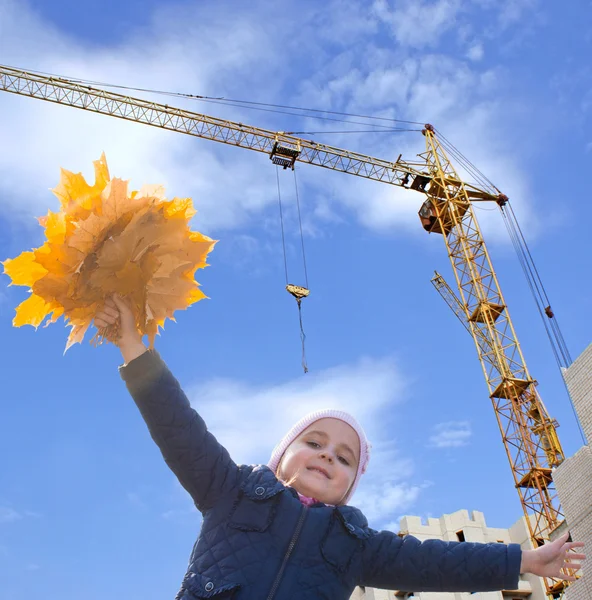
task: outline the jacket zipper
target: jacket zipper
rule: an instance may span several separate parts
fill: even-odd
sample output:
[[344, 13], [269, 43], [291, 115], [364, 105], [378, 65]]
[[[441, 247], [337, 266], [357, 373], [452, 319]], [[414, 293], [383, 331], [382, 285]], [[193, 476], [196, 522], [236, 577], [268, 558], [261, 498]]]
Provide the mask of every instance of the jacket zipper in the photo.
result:
[[307, 510], [306, 506], [303, 506], [301, 514], [295, 530], [285, 555], [282, 563], [267, 599], [268, 600], [272, 600], [275, 595], [290, 556], [295, 546], [301, 531], [306, 515]]

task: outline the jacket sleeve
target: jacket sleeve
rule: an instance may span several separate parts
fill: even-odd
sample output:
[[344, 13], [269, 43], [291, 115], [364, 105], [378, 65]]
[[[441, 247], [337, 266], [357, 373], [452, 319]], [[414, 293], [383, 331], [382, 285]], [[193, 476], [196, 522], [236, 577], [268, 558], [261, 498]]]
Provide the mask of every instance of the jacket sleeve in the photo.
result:
[[152, 438], [158, 446], [167, 464], [183, 486], [191, 495], [197, 507], [202, 513], [213, 507], [219, 497], [237, 484], [239, 471], [226, 450], [208, 430], [204, 421], [191, 406], [184, 392], [156, 351], [150, 350], [120, 368], [120, 374], [140, 411]]
[[519, 544], [448, 542], [440, 540], [432, 540], [421, 541], [409, 535], [402, 538], [390, 531], [375, 532], [368, 540], [363, 551], [361, 585], [385, 589], [418, 592], [426, 591], [459, 592], [499, 591], [505, 589], [517, 589], [518, 585], [522, 551]]

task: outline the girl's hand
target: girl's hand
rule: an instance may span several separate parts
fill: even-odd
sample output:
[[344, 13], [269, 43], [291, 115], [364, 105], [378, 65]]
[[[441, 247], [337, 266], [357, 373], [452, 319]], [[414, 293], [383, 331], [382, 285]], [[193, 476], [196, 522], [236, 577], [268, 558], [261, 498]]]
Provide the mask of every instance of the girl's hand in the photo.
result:
[[576, 577], [572, 575], [568, 575], [564, 570], [571, 569], [576, 572], [581, 566], [579, 562], [572, 562], [575, 560], [579, 561], [587, 559], [585, 554], [575, 554], [568, 551], [573, 548], [585, 546], [583, 542], [567, 542], [570, 533], [566, 533], [561, 537], [550, 543], [545, 544], [534, 550], [524, 552], [523, 561], [521, 572], [527, 572], [532, 573], [541, 577], [551, 577], [568, 581], [576, 581]]
[[142, 342], [142, 338], [136, 329], [135, 318], [127, 300], [123, 299], [116, 294], [111, 297], [106, 299], [104, 308], [95, 315], [94, 323], [97, 328], [102, 328], [119, 323], [120, 336], [118, 341], [116, 342], [122, 353], [126, 364], [146, 351], [146, 348]]

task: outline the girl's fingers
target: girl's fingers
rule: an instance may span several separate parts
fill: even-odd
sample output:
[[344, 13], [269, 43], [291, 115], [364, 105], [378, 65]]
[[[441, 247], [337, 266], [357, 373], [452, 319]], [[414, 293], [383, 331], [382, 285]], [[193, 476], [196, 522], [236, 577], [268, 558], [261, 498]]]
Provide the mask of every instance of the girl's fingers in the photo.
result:
[[97, 329], [104, 328], [108, 326], [108, 323], [98, 318], [95, 318], [94, 320], [94, 324]]
[[124, 314], [129, 313], [131, 313], [131, 310], [127, 302], [125, 301], [120, 297], [116, 294], [114, 294], [113, 297], [113, 301], [115, 304], [120, 313]]
[[115, 317], [109, 314], [104, 311], [101, 311], [95, 315], [95, 322], [99, 321], [112, 325], [118, 321], [119, 315], [115, 316]]
[[104, 313], [111, 316], [115, 318], [119, 318], [119, 312], [116, 307], [105, 306], [103, 310]]

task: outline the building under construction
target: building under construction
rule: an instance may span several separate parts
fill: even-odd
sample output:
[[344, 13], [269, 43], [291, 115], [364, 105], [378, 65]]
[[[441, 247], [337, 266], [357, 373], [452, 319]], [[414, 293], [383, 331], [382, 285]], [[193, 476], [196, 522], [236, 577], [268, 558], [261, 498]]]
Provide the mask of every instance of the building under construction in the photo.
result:
[[[560, 466], [554, 469], [553, 476], [565, 515], [565, 523], [553, 533], [553, 539], [562, 535], [568, 527], [574, 541], [583, 541], [588, 549], [592, 547], [592, 450], [588, 441], [592, 439], [592, 343], [569, 368], [562, 371], [587, 443], [571, 457], [565, 459]], [[439, 539], [446, 541], [462, 541], [486, 543], [519, 543], [523, 550], [534, 549], [525, 516], [523, 516], [508, 529], [487, 527], [484, 514], [475, 510], [470, 516], [467, 510], [460, 510], [454, 513], [437, 518], [429, 518], [426, 525], [419, 517], [413, 516], [404, 517], [400, 522], [401, 534], [412, 535], [420, 540]], [[543, 579], [530, 574], [522, 574], [520, 578], [518, 589], [495, 592], [457, 593], [425, 592], [410, 590], [383, 590], [357, 588], [350, 600], [394, 600], [410, 598], [420, 600], [548, 600]], [[587, 577], [581, 577], [556, 598], [566, 600], [592, 600], [592, 583]], [[585, 564], [580, 573], [586, 571]]]

